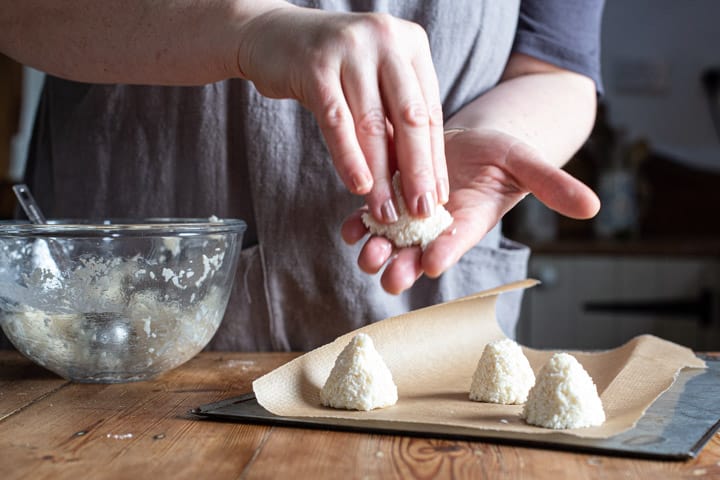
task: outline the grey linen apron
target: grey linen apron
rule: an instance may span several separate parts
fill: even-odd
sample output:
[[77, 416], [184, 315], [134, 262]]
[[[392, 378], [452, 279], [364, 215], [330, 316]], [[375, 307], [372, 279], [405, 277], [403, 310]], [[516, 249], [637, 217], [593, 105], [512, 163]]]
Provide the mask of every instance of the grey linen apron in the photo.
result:
[[[342, 220], [362, 204], [364, 199], [348, 194], [335, 172], [313, 117], [295, 101], [265, 99], [246, 81], [232, 80], [199, 87], [164, 87], [82, 84], [49, 77], [44, 89], [26, 176], [47, 215], [60, 218], [173, 216], [243, 218], [250, 224], [226, 316], [209, 348], [239, 350], [308, 350], [330, 341], [337, 336], [374, 321], [520, 279], [525, 277], [529, 250], [502, 237], [498, 226], [461, 259], [460, 263], [435, 281], [422, 277], [412, 289], [396, 297], [383, 292], [378, 277], [361, 273], [356, 263], [361, 245], [346, 246], [339, 233]], [[422, 24], [428, 32], [447, 118], [498, 81], [511, 49], [518, 14], [519, 0], [363, 1], [328, 1], [306, 2], [308, 6], [331, 10], [384, 11]], [[504, 330], [513, 337], [522, 293], [503, 294], [498, 303], [498, 318]]]

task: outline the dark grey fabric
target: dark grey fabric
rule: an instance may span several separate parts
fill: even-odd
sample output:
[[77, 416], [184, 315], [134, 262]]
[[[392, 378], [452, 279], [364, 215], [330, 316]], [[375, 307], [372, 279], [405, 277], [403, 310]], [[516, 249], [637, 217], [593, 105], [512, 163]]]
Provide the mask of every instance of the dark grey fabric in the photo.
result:
[[527, 54], [589, 77], [594, 80], [599, 94], [603, 91], [602, 79], [600, 73], [600, 43], [599, 38], [604, 0], [522, 0], [516, 36], [513, 47], [514, 51]]
[[[361, 245], [346, 246], [338, 233], [343, 218], [363, 203], [361, 198], [349, 195], [336, 175], [313, 117], [295, 101], [264, 99], [249, 82], [234, 80], [198, 87], [161, 87], [81, 84], [50, 77], [46, 81], [26, 177], [42, 207], [51, 217], [211, 216], [244, 218], [254, 232], [242, 255], [226, 317], [209, 348], [243, 350], [307, 350], [368, 323], [525, 277], [528, 249], [501, 238], [499, 226], [466, 255], [459, 264], [437, 280], [421, 279], [415, 287], [399, 296], [385, 294], [377, 276], [364, 275], [355, 264]], [[511, 50], [518, 15], [519, 1], [437, 1], [358, 2], [330, 1], [311, 2], [312, 6], [335, 10], [383, 10], [420, 23], [428, 32], [447, 117], [497, 83]], [[520, 302], [520, 293], [501, 296], [498, 307], [499, 321], [507, 333], [513, 335]]]

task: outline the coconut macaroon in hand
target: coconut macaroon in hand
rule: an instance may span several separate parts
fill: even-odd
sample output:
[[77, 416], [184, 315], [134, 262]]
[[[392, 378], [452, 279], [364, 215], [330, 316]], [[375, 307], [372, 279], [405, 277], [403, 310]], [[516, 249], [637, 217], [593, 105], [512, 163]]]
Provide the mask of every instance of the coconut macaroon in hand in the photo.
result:
[[433, 215], [425, 218], [419, 218], [411, 216], [404, 200], [400, 183], [399, 172], [395, 172], [392, 181], [394, 194], [398, 209], [398, 220], [390, 224], [383, 224], [374, 219], [369, 212], [362, 213], [362, 221], [371, 234], [382, 236], [388, 239], [398, 248], [420, 245], [422, 250], [452, 224], [453, 218], [444, 206], [440, 205], [436, 207]]
[[529, 392], [535, 382], [535, 375], [520, 346], [511, 339], [503, 339], [486, 344], [473, 376], [469, 394], [469, 398], [476, 401], [503, 404], [521, 404], [525, 402]]
[[321, 403], [326, 406], [342, 409], [367, 411], [394, 405], [398, 399], [397, 388], [393, 380], [391, 372], [376, 349], [370, 336], [360, 332], [350, 342], [338, 356], [327, 380], [320, 393]]
[[530, 424], [553, 429], [568, 429], [602, 425], [605, 420], [605, 413], [595, 385], [591, 377], [578, 361], [572, 355], [565, 353], [555, 353], [542, 368], [538, 375], [536, 383], [529, 393], [522, 415], [526, 422]]

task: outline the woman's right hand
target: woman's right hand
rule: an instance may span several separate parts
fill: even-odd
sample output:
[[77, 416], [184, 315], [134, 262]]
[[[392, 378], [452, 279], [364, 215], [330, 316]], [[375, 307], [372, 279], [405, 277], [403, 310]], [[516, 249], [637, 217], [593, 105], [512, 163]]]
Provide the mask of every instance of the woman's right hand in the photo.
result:
[[405, 201], [411, 214], [422, 217], [431, 215], [437, 203], [447, 203], [449, 188], [443, 136], [443, 119], [438, 84], [425, 31], [418, 25], [386, 14], [368, 13], [339, 13], [296, 7], [288, 5], [261, 14], [242, 26], [237, 61], [243, 77], [253, 82], [260, 93], [270, 98], [294, 98], [310, 110], [316, 118], [339, 176], [351, 192], [365, 196], [371, 212], [379, 221], [392, 222], [396, 213], [392, 193], [391, 176], [396, 169], [400, 171]]

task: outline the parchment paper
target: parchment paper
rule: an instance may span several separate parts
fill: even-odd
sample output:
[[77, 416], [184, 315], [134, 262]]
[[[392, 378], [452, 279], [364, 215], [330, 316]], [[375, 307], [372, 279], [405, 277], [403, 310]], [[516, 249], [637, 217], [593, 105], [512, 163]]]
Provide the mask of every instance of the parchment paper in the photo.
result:
[[[452, 433], [456, 429], [490, 429], [542, 434], [557, 432], [588, 438], [606, 438], [632, 428], [655, 399], [671, 386], [678, 372], [684, 367], [705, 368], [705, 363], [696, 357], [690, 349], [650, 335], [639, 336], [619, 348], [601, 352], [571, 352], [590, 374], [598, 388], [607, 418], [602, 426], [560, 431], [527, 425], [520, 417], [522, 406], [497, 405], [470, 401], [468, 395], [471, 379], [485, 345], [491, 341], [505, 337], [495, 319], [496, 296], [503, 292], [535, 285], [535, 280], [525, 280], [450, 302], [415, 311], [375, 323], [349, 333], [278, 368], [255, 381], [253, 387], [258, 402], [273, 414], [290, 417], [326, 417], [354, 419], [361, 423], [376, 420], [442, 425], [445, 432]], [[337, 356], [355, 334], [360, 332], [369, 334], [391, 371], [398, 387], [399, 399], [395, 406], [368, 412], [344, 411], [321, 406], [319, 391], [327, 378]], [[543, 351], [523, 348], [536, 374], [544, 363], [555, 351]]]

